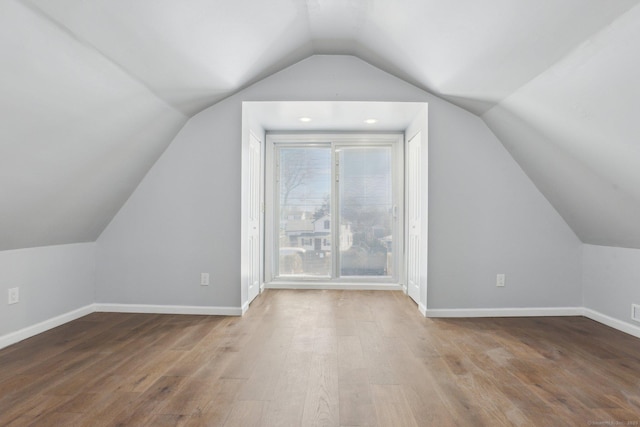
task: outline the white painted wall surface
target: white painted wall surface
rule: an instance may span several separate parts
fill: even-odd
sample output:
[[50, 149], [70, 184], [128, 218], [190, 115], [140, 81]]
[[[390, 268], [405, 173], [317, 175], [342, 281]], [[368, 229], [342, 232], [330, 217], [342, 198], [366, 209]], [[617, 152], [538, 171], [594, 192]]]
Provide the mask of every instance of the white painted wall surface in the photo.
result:
[[[95, 247], [95, 243], [76, 244], [42, 247], [5, 251], [0, 252], [0, 337], [5, 335], [92, 304], [94, 299]], [[7, 306], [7, 289], [19, 287], [20, 303]]]
[[640, 327], [640, 323], [631, 320], [631, 303], [640, 304], [640, 249], [634, 249], [600, 246], [584, 244], [583, 249], [583, 289], [584, 307], [621, 321], [631, 324], [636, 327]]
[[[314, 56], [275, 74], [193, 117], [178, 135], [97, 241], [96, 303], [193, 305], [240, 307], [241, 301], [240, 233], [241, 229], [241, 102], [282, 100], [407, 101], [429, 101], [429, 291], [429, 308], [578, 306], [580, 301], [580, 241], [526, 176], [481, 119], [351, 56]], [[495, 273], [507, 273], [507, 287], [495, 288]], [[199, 285], [200, 272], [211, 272], [212, 282], [207, 288]]]

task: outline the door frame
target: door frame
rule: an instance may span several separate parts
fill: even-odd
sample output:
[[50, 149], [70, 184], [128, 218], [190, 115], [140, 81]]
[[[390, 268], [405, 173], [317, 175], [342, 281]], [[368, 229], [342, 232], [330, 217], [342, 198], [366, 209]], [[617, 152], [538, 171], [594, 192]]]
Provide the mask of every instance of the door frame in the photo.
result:
[[[247, 298], [249, 304], [263, 291], [263, 261], [264, 243], [263, 239], [264, 217], [264, 144], [262, 140], [252, 132], [249, 133], [249, 180], [248, 203], [249, 209], [248, 226], [249, 232], [247, 237], [251, 241], [253, 236], [257, 237], [254, 242], [248, 245], [249, 268], [249, 272], [247, 280]], [[253, 158], [251, 145], [255, 142], [258, 146], [257, 160]], [[253, 184], [251, 178], [257, 179], [257, 188], [252, 189]], [[257, 243], [257, 251], [251, 251]], [[253, 269], [257, 269], [257, 271], [250, 271]]]
[[[405, 257], [406, 287], [405, 292], [418, 304], [420, 304], [420, 296], [421, 246], [421, 217], [423, 214], [421, 207], [422, 192], [421, 177], [422, 173], [420, 161], [422, 149], [422, 133], [420, 130], [413, 135], [409, 135], [406, 140], [405, 155], [405, 205], [406, 209], [405, 224], [406, 233], [405, 244]], [[414, 142], [419, 145], [415, 148], [411, 146]], [[417, 241], [417, 245], [412, 243], [415, 238]], [[413, 279], [414, 283], [410, 280]]]
[[[247, 272], [248, 264], [246, 254], [247, 220], [247, 208], [246, 198], [248, 183], [248, 147], [250, 131], [264, 138], [268, 130], [281, 130], [301, 129], [298, 118], [303, 112], [311, 110], [319, 119], [313, 123], [320, 123], [320, 127], [314, 130], [321, 132], [325, 131], [327, 125], [336, 120], [335, 113], [339, 112], [339, 120], [348, 122], [351, 129], [364, 132], [371, 132], [371, 125], [361, 125], [362, 117], [385, 117], [389, 119], [384, 128], [402, 133], [406, 136], [414, 135], [419, 129], [422, 133], [421, 173], [422, 195], [421, 210], [422, 214], [421, 241], [422, 250], [420, 255], [421, 271], [419, 311], [426, 317], [427, 313], [428, 263], [428, 208], [429, 144], [430, 134], [428, 124], [429, 120], [428, 105], [426, 101], [413, 102], [409, 101], [392, 102], [378, 101], [242, 101], [241, 158], [241, 190], [240, 277], [238, 282], [242, 315], [248, 310], [247, 293]], [[353, 286], [348, 289], [372, 289], [364, 283], [361, 287]], [[281, 113], [274, 118], [273, 111], [294, 112], [293, 115]], [[263, 232], [267, 233], [271, 231], [265, 225]], [[390, 285], [389, 289], [401, 289]], [[326, 286], [328, 290], [337, 286]], [[395, 113], [387, 117], [390, 112]], [[304, 129], [308, 129], [306, 122]]]
[[[401, 289], [405, 279], [404, 244], [404, 152], [404, 132], [369, 133], [363, 132], [330, 132], [325, 133], [301, 132], [267, 132], [265, 146], [266, 158], [265, 173], [265, 266], [264, 276], [266, 288], [343, 289], [375, 289], [396, 290]], [[393, 145], [392, 160], [395, 174], [394, 189], [397, 222], [395, 226], [394, 235], [399, 241], [393, 246], [398, 253], [394, 261], [394, 274], [391, 280], [387, 277], [356, 277], [342, 280], [333, 273], [331, 281], [324, 278], [297, 278], [281, 280], [275, 274], [275, 263], [276, 239], [278, 226], [275, 216], [275, 195], [277, 190], [275, 186], [277, 169], [276, 164], [276, 146], [294, 146], [331, 146], [333, 155], [336, 147], [348, 145]], [[332, 155], [332, 169], [335, 168], [335, 160]], [[332, 229], [335, 229], [337, 223], [332, 220]], [[338, 240], [334, 238], [331, 245], [337, 244]], [[332, 211], [338, 206], [334, 201]], [[333, 212], [334, 218], [337, 212]]]

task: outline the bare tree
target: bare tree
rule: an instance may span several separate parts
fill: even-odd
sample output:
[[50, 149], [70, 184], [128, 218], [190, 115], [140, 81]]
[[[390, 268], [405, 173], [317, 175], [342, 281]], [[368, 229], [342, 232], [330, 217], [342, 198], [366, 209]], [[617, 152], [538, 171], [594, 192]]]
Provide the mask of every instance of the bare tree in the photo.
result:
[[305, 154], [304, 150], [298, 149], [290, 149], [281, 151], [280, 168], [280, 187], [282, 204], [286, 206], [291, 192], [302, 185], [306, 183], [311, 174], [310, 169], [309, 159]]
[[324, 196], [323, 201], [321, 206], [317, 208], [313, 215], [314, 220], [317, 220], [321, 218], [326, 215], [330, 215], [331, 212], [330, 207], [330, 203], [329, 196], [328, 194]]
[[318, 165], [313, 164], [313, 160], [309, 156], [306, 149], [292, 148], [290, 149], [282, 150], [280, 156], [280, 195], [283, 205], [288, 205], [289, 197], [294, 190], [302, 185], [306, 184], [309, 179], [312, 178]]

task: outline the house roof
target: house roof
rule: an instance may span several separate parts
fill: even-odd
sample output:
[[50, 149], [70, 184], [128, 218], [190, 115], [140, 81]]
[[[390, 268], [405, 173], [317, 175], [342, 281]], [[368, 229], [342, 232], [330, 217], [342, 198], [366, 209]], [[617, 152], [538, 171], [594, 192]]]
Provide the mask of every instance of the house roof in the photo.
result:
[[313, 220], [287, 220], [285, 227], [286, 232], [310, 232], [314, 230], [313, 224]]
[[640, 121], [636, 117], [640, 107], [640, 13], [639, 0], [489, 0], [485, 1], [389, 0], [227, 0], [154, 1], [6, 0], [0, 2], [0, 50], [3, 60], [0, 69], [0, 175], [1, 179], [0, 250], [95, 240], [189, 117], [264, 77], [315, 54], [350, 54], [473, 112], [484, 119], [528, 175], [584, 242], [616, 246], [640, 247]]

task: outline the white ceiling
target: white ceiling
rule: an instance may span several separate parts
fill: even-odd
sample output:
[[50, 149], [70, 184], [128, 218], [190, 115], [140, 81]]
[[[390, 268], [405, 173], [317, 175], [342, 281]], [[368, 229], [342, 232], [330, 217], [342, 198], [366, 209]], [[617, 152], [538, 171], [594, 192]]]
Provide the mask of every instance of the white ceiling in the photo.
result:
[[[584, 42], [561, 60], [513, 93], [484, 117], [524, 169], [582, 239], [590, 243], [613, 246], [639, 247], [640, 241], [640, 7], [635, 7], [595, 36]], [[534, 129], [539, 136], [525, 147], [527, 128]], [[511, 123], [516, 118], [518, 124]]]
[[[313, 54], [351, 54], [482, 116], [550, 201], [585, 242], [640, 247], [640, 237], [623, 236], [640, 204], [640, 173], [635, 112], [640, 111], [638, 97], [640, 0], [303, 0], [0, 0], [0, 113], [0, 201], [0, 249], [94, 240], [187, 119], [193, 114], [268, 75]], [[622, 193], [624, 213], [612, 218], [615, 208], [596, 210], [602, 200], [618, 200], [613, 194]], [[562, 173], [563, 167], [577, 169], [591, 186], [568, 183]], [[546, 170], [542, 151], [554, 154], [554, 170]], [[616, 231], [606, 224], [616, 221]]]
[[[251, 122], [257, 123], [266, 131], [317, 131], [321, 132], [332, 131], [385, 132], [401, 132], [407, 129], [419, 114], [426, 114], [426, 103], [416, 102], [376, 102], [314, 101], [270, 101], [268, 102], [243, 102], [243, 112], [251, 116]], [[376, 120], [372, 124], [369, 120]]]

